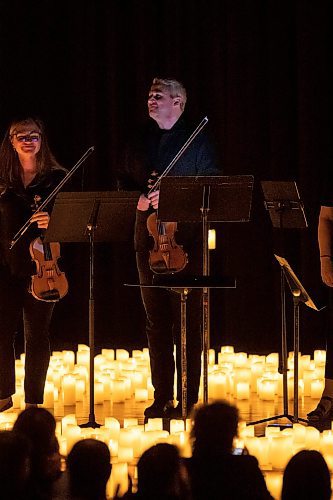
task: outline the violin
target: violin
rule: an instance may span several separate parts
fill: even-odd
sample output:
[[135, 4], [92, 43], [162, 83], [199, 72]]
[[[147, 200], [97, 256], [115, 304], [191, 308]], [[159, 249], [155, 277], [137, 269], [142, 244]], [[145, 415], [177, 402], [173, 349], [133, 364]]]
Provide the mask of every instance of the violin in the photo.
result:
[[149, 233], [154, 239], [154, 247], [150, 251], [149, 264], [152, 271], [158, 274], [164, 274], [175, 273], [183, 270], [188, 262], [188, 255], [184, 251], [182, 246], [177, 244], [175, 238], [175, 233], [177, 229], [177, 222], [162, 222], [157, 219], [156, 211], [155, 213], [150, 214], [147, 220], [147, 226]]
[[[149, 233], [154, 239], [154, 244], [153, 248], [150, 252], [149, 264], [152, 271], [159, 274], [167, 274], [179, 272], [184, 269], [188, 262], [188, 255], [184, 251], [182, 246], [177, 244], [175, 240], [175, 233], [177, 230], [177, 222], [161, 222], [157, 217], [156, 212], [150, 214], [147, 220], [147, 228]], [[152, 172], [151, 177], [148, 182], [149, 194], [157, 189], [163, 177], [167, 175], [184, 152], [198, 134], [208, 122], [208, 117], [204, 118], [171, 161], [159, 178], [157, 172]]]
[[[36, 265], [36, 274], [31, 277], [30, 287], [29, 290], [36, 299], [39, 300], [49, 302], [56, 302], [65, 296], [68, 291], [68, 283], [64, 272], [61, 271], [57, 262], [60, 257], [60, 244], [57, 242], [46, 243], [44, 240], [44, 236], [43, 234], [31, 242], [29, 248], [30, 254]], [[39, 196], [35, 196], [34, 198], [36, 210], [38, 209]]]

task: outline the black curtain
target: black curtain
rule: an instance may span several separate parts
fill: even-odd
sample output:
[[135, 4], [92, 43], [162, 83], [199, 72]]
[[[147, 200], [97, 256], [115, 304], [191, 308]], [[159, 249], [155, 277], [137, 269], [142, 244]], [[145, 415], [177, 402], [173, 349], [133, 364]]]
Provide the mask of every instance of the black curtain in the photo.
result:
[[[255, 180], [250, 223], [217, 223], [217, 249], [211, 253], [211, 271], [237, 277], [237, 290], [213, 291], [211, 299], [211, 343], [213, 347], [232, 343], [237, 350], [262, 353], [278, 350], [280, 346], [280, 268], [273, 253], [283, 253], [316, 303], [325, 304], [325, 289], [321, 286], [316, 235], [321, 180], [332, 165], [332, 111], [330, 92], [332, 86], [330, 49], [332, 18], [329, 8], [330, 1], [285, 0], [156, 1], [138, 0], [110, 0], [106, 2], [36, 0], [32, 2], [1, 2], [0, 29], [0, 123], [2, 135], [9, 120], [17, 114], [30, 113], [41, 116], [46, 123], [51, 146], [58, 160], [70, 169], [89, 146], [95, 145], [95, 151], [72, 181], [73, 190], [115, 190], [115, 175], [124, 142], [146, 117], [147, 91], [154, 76], [172, 76], [183, 81], [188, 91], [188, 110], [195, 123], [208, 115], [210, 132], [214, 137], [224, 175], [252, 174]], [[138, 347], [145, 345], [144, 318], [138, 289], [123, 286], [137, 280], [132, 243], [130, 238], [127, 243], [101, 243], [95, 246], [95, 267], [96, 345], [103, 347]], [[70, 292], [58, 305], [54, 316], [52, 338], [56, 347], [88, 341], [89, 245], [74, 243], [61, 246], [70, 283]], [[304, 206], [309, 228], [302, 230], [278, 230], [273, 228], [264, 202], [260, 180], [296, 180]], [[324, 347], [325, 311], [317, 312], [301, 305], [301, 351], [309, 352], [316, 347]], [[292, 299], [287, 287], [288, 338], [292, 350]]]

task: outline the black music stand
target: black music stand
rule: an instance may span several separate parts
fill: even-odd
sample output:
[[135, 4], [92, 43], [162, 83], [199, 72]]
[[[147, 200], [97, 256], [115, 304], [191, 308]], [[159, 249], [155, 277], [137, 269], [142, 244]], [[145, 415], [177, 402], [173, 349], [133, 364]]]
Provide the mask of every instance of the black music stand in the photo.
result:
[[[273, 227], [280, 229], [304, 229], [308, 226], [304, 210], [304, 205], [300, 198], [296, 182], [292, 181], [260, 181], [264, 195], [264, 207], [268, 210]], [[283, 414], [270, 417], [254, 422], [250, 422], [249, 425], [265, 422], [282, 418], [286, 418], [292, 422], [294, 421], [294, 416], [289, 414], [288, 409], [288, 404], [287, 355], [288, 357], [287, 346], [286, 317], [285, 304], [285, 272], [281, 266], [280, 281], [281, 311], [281, 370], [283, 377]]]
[[135, 213], [139, 192], [125, 192], [111, 191], [109, 192], [60, 192], [56, 197], [50, 220], [50, 223], [45, 235], [45, 242], [74, 242], [89, 243], [90, 248], [89, 289], [89, 324], [90, 370], [90, 402], [89, 421], [79, 426], [96, 428], [101, 426], [95, 421], [94, 406], [94, 354], [95, 350], [94, 293], [94, 242], [118, 241], [125, 241], [130, 238], [135, 218]]
[[294, 414], [291, 422], [296, 423], [300, 420], [304, 422], [309, 422], [305, 419], [299, 418], [298, 413], [298, 393], [299, 353], [299, 307], [301, 303], [303, 303], [315, 311], [319, 311], [324, 308], [318, 308], [314, 303], [296, 275], [289, 264], [286, 259], [275, 254], [274, 255], [279, 263], [286, 279], [293, 297], [294, 311]]
[[163, 222], [171, 221], [178, 222], [201, 222], [202, 232], [203, 278], [207, 280], [198, 287], [203, 289], [203, 325], [202, 340], [203, 362], [203, 402], [208, 403], [208, 359], [210, 332], [210, 298], [209, 294], [210, 288], [217, 288], [217, 286], [209, 286], [209, 257], [208, 244], [209, 222], [246, 222], [250, 219], [253, 185], [254, 180], [252, 175], [238, 176], [168, 176], [161, 179], [158, 215], [158, 219]]

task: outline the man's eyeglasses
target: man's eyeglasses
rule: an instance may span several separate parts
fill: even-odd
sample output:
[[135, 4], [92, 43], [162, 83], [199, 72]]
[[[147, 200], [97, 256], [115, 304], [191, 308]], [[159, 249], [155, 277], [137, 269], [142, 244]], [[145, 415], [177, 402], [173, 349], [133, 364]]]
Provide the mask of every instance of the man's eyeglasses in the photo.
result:
[[12, 135], [15, 135], [18, 142], [37, 142], [40, 140], [41, 136], [41, 134], [37, 132], [32, 132], [34, 133], [27, 134], [23, 134], [17, 133]]

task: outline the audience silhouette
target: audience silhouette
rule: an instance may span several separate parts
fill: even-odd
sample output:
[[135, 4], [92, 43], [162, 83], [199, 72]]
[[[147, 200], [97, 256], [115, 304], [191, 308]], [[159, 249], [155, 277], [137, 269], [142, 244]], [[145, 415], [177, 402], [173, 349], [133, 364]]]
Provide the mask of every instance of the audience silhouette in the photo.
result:
[[191, 500], [189, 481], [187, 471], [180, 456], [178, 448], [175, 445], [167, 443], [158, 443], [144, 451], [139, 459], [137, 466], [138, 477], [137, 490], [135, 494], [128, 492], [123, 498], [132, 498], [146, 500]]
[[233, 443], [238, 431], [239, 412], [237, 408], [224, 401], [216, 401], [216, 402], [198, 407], [193, 414], [193, 424], [191, 432], [192, 457], [185, 460], [187, 464], [191, 483], [192, 495], [194, 500], [210, 499], [247, 500], [272, 499], [266, 485], [264, 477], [259, 467], [257, 459], [244, 451], [241, 455], [233, 455]]
[[75, 443], [68, 455], [67, 460], [67, 464], [70, 498], [77, 500], [106, 500], [106, 486], [112, 470], [111, 463], [111, 456], [108, 446], [102, 441], [95, 439], [84, 439]]
[[56, 426], [56, 422], [52, 414], [44, 408], [30, 407], [21, 412], [18, 416], [13, 427], [13, 431], [29, 439], [31, 448], [31, 469], [26, 492], [26, 499], [41, 500], [50, 499], [53, 483], [61, 474], [61, 457], [59, 451], [59, 444], [55, 432]]
[[26, 490], [28, 479], [30, 472], [30, 443], [28, 439], [16, 432], [4, 430], [0, 432], [0, 498], [8, 500], [21, 500], [25, 499]]
[[293, 500], [299, 498], [303, 500], [330, 500], [332, 491], [331, 486], [330, 473], [326, 461], [320, 452], [315, 450], [301, 450], [292, 457], [286, 466], [283, 477], [283, 482], [281, 500]]

